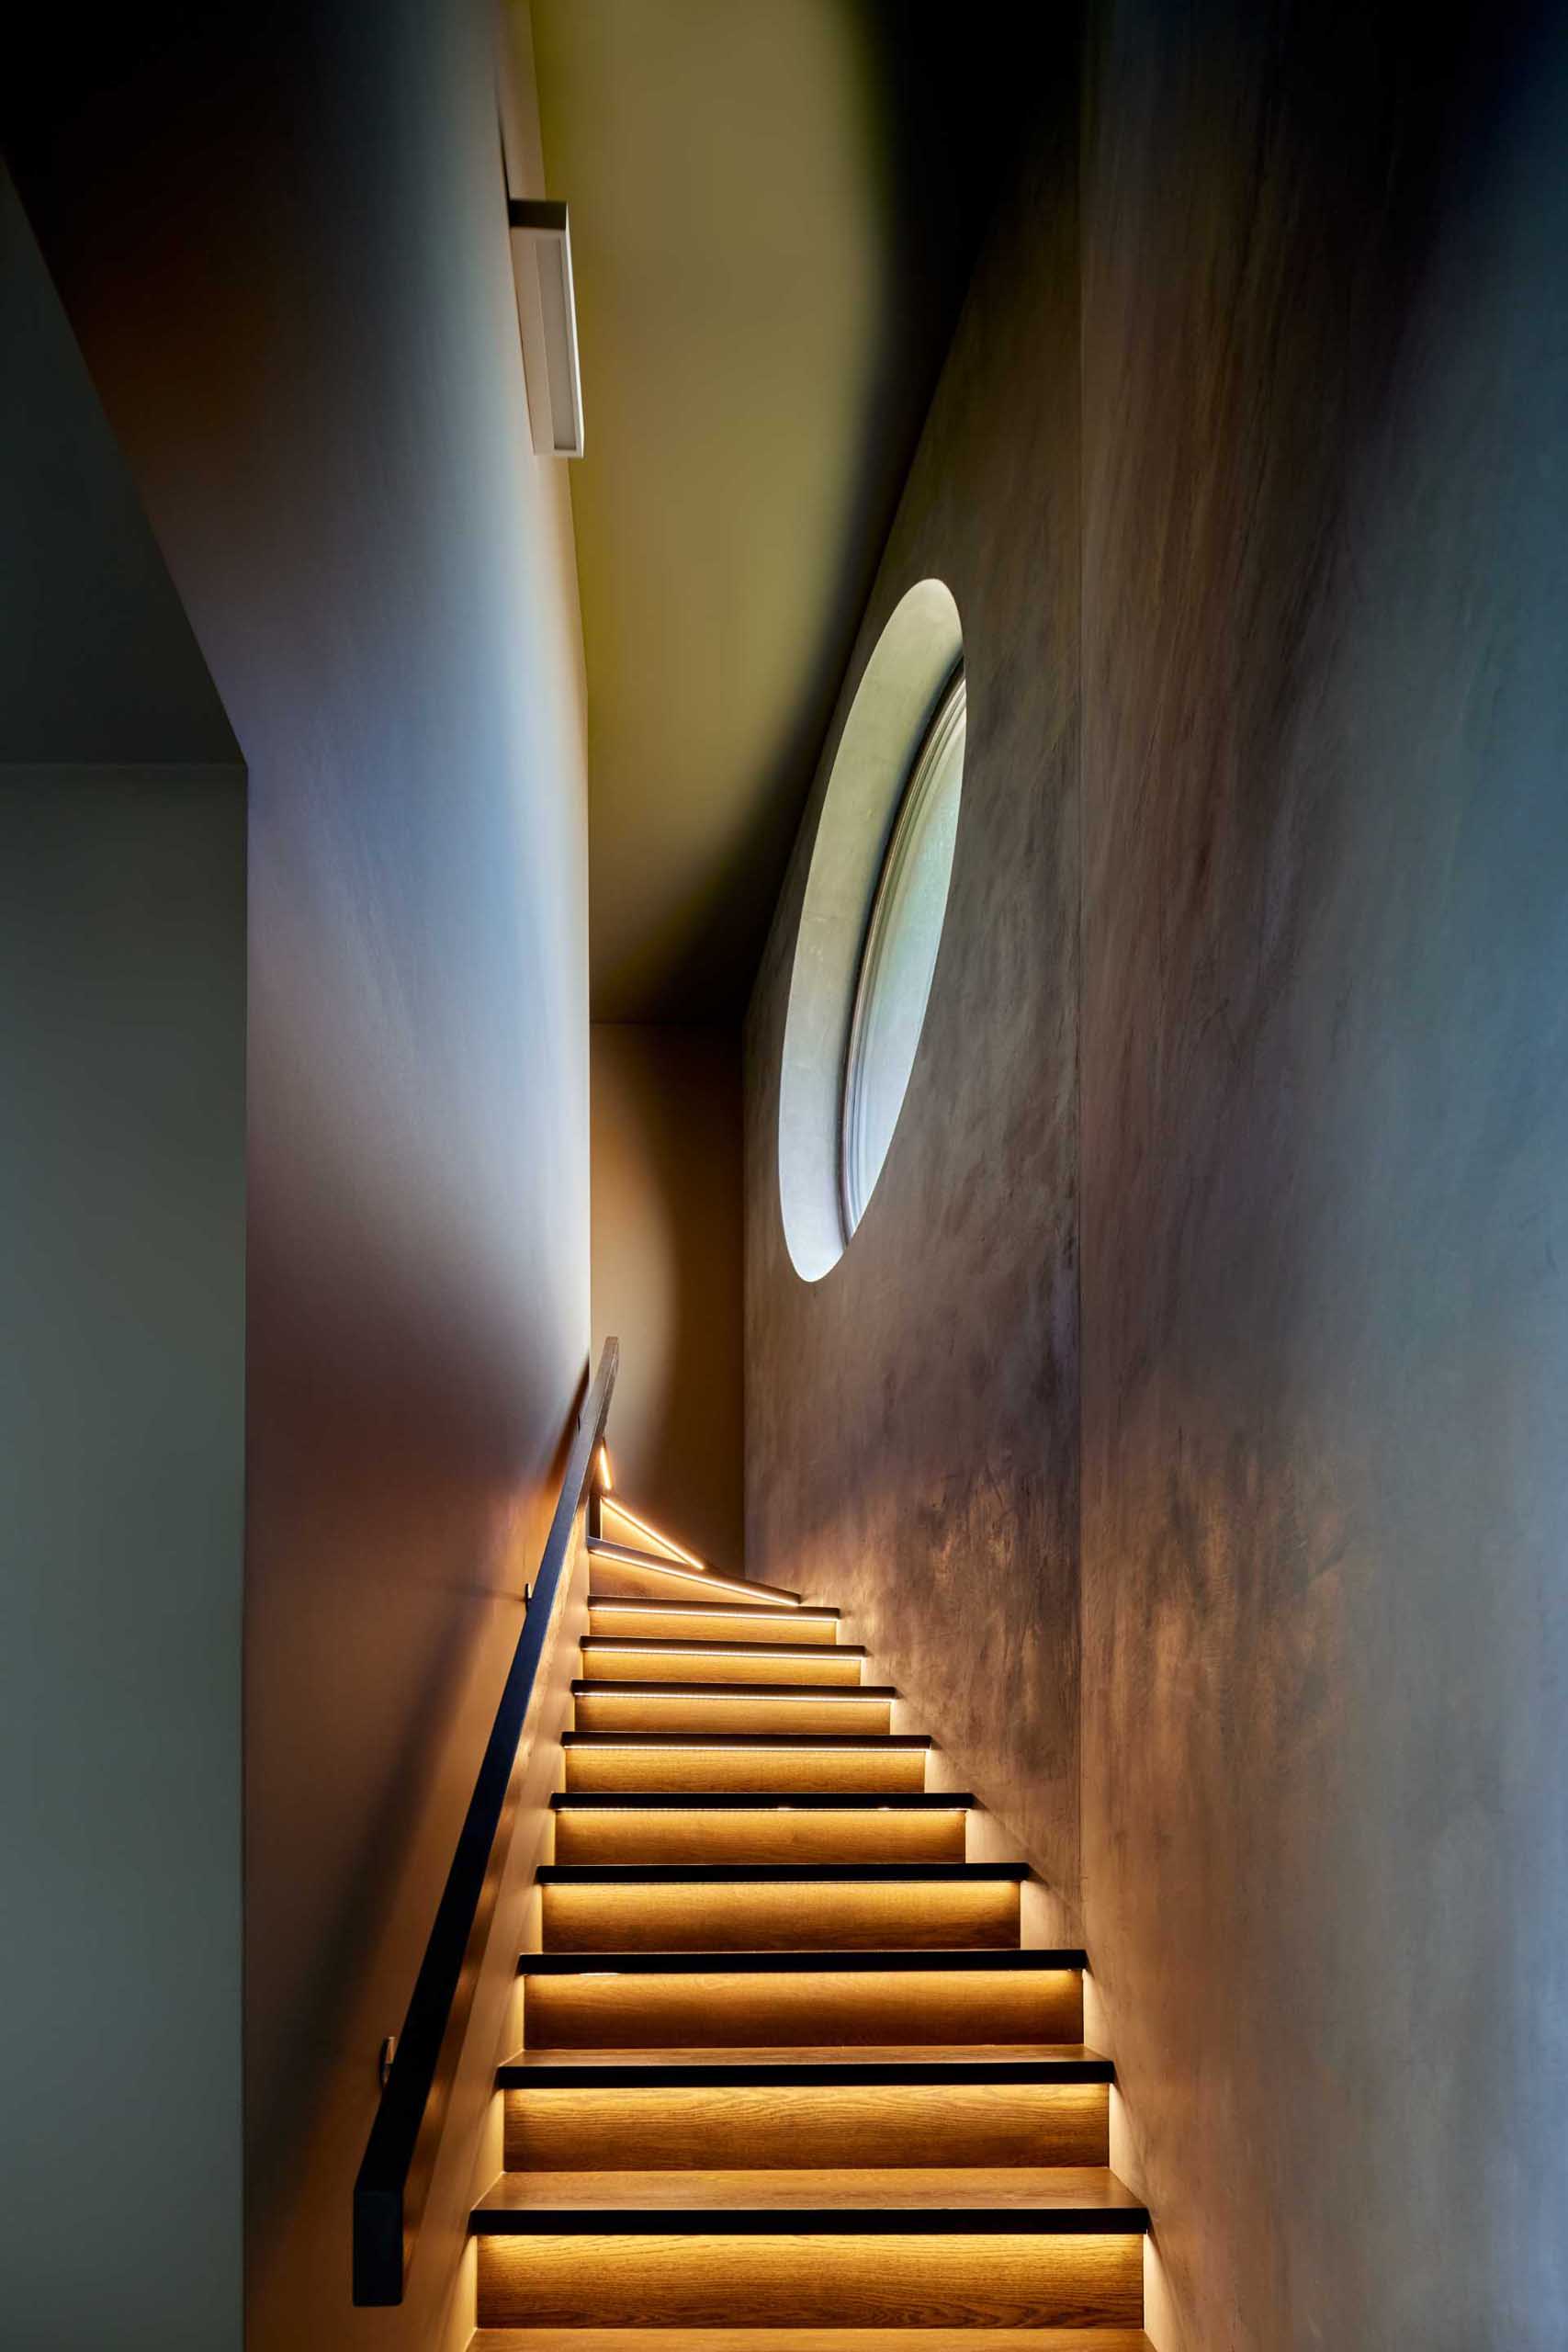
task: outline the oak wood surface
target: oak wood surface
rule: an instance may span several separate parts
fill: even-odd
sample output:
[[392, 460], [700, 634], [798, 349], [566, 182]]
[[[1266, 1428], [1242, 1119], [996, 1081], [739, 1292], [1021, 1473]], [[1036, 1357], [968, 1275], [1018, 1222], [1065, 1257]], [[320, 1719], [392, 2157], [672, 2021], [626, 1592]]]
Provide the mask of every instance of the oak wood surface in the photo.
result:
[[565, 1782], [569, 1792], [615, 1790], [826, 1793], [894, 1793], [919, 1792], [925, 1783], [927, 1750], [864, 1738], [835, 1744], [724, 1746], [721, 1736], [697, 1747], [653, 1741], [645, 1747], [571, 1744], [565, 1750]]
[[596, 1681], [751, 1683], [844, 1688], [862, 1683], [863, 1653], [841, 1645], [657, 1640], [592, 1635], [581, 1645], [584, 1676]]
[[601, 1681], [574, 1689], [575, 1728], [584, 1731], [676, 1731], [696, 1733], [886, 1734], [890, 1728], [891, 1698], [858, 1690], [830, 1695], [810, 1687], [717, 1685], [714, 1689], [629, 1683], [624, 1687]]
[[1138, 2199], [1114, 2174], [1103, 2166], [965, 2167], [943, 2171], [884, 2165], [785, 2169], [714, 2168], [683, 2176], [643, 2168], [616, 2172], [507, 2172], [499, 2177], [477, 2210], [501, 2222], [508, 2212], [535, 2215], [579, 2210], [677, 2212], [712, 2217], [736, 2211], [836, 2213], [919, 2212], [937, 2220], [953, 2213], [1026, 2211], [1043, 2225], [1070, 2222], [1078, 2227], [1124, 2226], [1144, 2212]]
[[1025, 2233], [660, 2235], [538, 2234], [519, 2238], [481, 2235], [478, 2248], [478, 2315], [483, 2324], [708, 2326], [744, 2322], [779, 2325], [1135, 2325], [1142, 2318], [1142, 2245], [1134, 2235]]
[[872, 1804], [859, 1811], [729, 1810], [704, 1813], [617, 1811], [582, 1814], [557, 1810], [555, 1851], [558, 1862], [618, 1864], [654, 1862], [963, 1861], [965, 1849], [966, 1816], [964, 1811], [880, 1812]]
[[716, 2052], [707, 2045], [662, 2045], [655, 2049], [607, 2046], [589, 2052], [565, 2051], [547, 2043], [533, 2043], [514, 2052], [501, 2070], [505, 2078], [546, 2076], [568, 2067], [574, 2075], [629, 2071], [650, 2078], [670, 2079], [682, 2071], [696, 2069], [737, 2081], [760, 2075], [785, 2083], [802, 2078], [804, 2069], [857, 2080], [871, 2072], [896, 2069], [940, 2082], [962, 2073], [977, 2076], [981, 2071], [999, 2078], [1025, 2074], [1111, 2081], [1111, 2063], [1083, 2042], [960, 2043], [875, 2043], [847, 2050], [836, 2041], [797, 2044], [784, 2052], [773, 2044], [739, 2045]]
[[509, 2169], [621, 2170], [634, 2165], [698, 2175], [712, 2165], [780, 2168], [855, 2166], [892, 2154], [903, 2166], [1095, 2165], [1109, 2160], [1109, 2090], [1104, 2084], [1010, 2083], [756, 2085], [742, 2080], [715, 2087], [526, 2088], [505, 2093], [504, 2161]]
[[852, 1881], [838, 1883], [742, 1882], [733, 1884], [546, 1885], [543, 1891], [543, 1948], [547, 1951], [819, 1949], [825, 1940], [839, 1947], [977, 1948], [1016, 1945], [1020, 1938], [1018, 1884], [978, 1879], [934, 1883]]
[[[867, 2329], [823, 2328], [755, 2329], [743, 2327], [682, 2329], [678, 2352], [1153, 2352], [1148, 2337], [1140, 2329], [921, 2329], [896, 2327]], [[586, 2328], [567, 2330], [525, 2328], [479, 2329], [469, 2342], [468, 2352], [676, 2352], [671, 2336], [663, 2331]]]
[[590, 1627], [593, 1635], [700, 1639], [732, 1639], [794, 1645], [835, 1645], [839, 1628], [839, 1611], [817, 1608], [768, 1608], [761, 1604], [694, 1600], [595, 1601], [590, 1604]]
[[1077, 2040], [1082, 2032], [1081, 1979], [1076, 1971], [916, 1973], [893, 1970], [863, 1973], [824, 1970], [807, 1973], [530, 1977], [525, 1986], [525, 2026], [529, 2039], [558, 2047], [760, 2046], [802, 2045], [829, 2037], [840, 2046], [884, 2045], [901, 2033], [908, 2043], [1006, 2043]]

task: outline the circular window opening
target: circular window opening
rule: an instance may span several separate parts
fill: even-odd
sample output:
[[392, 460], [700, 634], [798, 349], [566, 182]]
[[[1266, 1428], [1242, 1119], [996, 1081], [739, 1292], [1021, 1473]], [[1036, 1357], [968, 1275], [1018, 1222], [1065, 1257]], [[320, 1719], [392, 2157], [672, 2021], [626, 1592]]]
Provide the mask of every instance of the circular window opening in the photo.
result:
[[792, 1263], [807, 1280], [818, 1280], [836, 1262], [865, 1212], [889, 1148], [917, 1054], [938, 955], [952, 867], [962, 785], [966, 716], [962, 634], [956, 605], [943, 582], [929, 579], [909, 591], [893, 613], [867, 664], [840, 740], [813, 848], [790, 986], [779, 1107], [780, 1205]]

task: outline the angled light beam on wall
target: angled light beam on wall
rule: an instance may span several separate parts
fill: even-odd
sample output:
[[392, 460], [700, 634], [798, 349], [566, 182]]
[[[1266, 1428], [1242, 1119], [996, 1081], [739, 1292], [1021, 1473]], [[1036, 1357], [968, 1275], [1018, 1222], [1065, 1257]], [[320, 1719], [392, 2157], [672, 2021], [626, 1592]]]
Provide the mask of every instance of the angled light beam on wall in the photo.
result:
[[695, 1555], [656, 1529], [651, 1522], [635, 1513], [619, 1498], [611, 1498], [606, 1493], [605, 1507], [619, 1521], [634, 1529], [638, 1536], [657, 1549], [694, 1569], [706, 1572], [706, 1564]]

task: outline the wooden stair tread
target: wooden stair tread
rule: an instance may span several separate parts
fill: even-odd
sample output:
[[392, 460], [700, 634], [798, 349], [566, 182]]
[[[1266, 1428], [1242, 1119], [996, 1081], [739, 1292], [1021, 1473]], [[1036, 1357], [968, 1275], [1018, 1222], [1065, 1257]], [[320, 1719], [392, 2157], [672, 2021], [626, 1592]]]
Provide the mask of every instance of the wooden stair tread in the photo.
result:
[[682, 1657], [695, 1654], [728, 1656], [770, 1660], [796, 1658], [810, 1662], [866, 1657], [863, 1645], [840, 1643], [830, 1645], [799, 1645], [721, 1639], [596, 1634], [591, 1631], [581, 1640], [581, 1648], [627, 1651], [639, 1655]]
[[473, 2211], [472, 2226], [479, 2233], [546, 2230], [569, 2233], [575, 2228], [643, 2233], [690, 2227], [695, 2216], [708, 2231], [935, 2231], [1021, 2230], [1077, 2233], [1140, 2233], [1147, 2225], [1146, 2209], [1107, 2167], [932, 2166], [826, 2169], [504, 2173]]
[[801, 1603], [795, 1606], [768, 1608], [766, 1603], [679, 1598], [660, 1599], [632, 1597], [589, 1596], [590, 1617], [596, 1609], [615, 1613], [667, 1616], [686, 1612], [694, 1617], [733, 1616], [738, 1624], [754, 1622], [759, 1615], [770, 1616], [779, 1623], [840, 1622], [842, 1612], [836, 1607]]
[[845, 1685], [782, 1682], [694, 1682], [618, 1679], [588, 1677], [573, 1679], [570, 1686], [572, 1697], [604, 1697], [617, 1699], [637, 1696], [706, 1702], [713, 1699], [734, 1698], [753, 1704], [799, 1701], [816, 1704], [852, 1704], [890, 1701], [897, 1695], [892, 1686], [862, 1684]]
[[1021, 1883], [1031, 1876], [1028, 1864], [1010, 1862], [897, 1862], [888, 1863], [763, 1864], [540, 1864], [535, 1875], [539, 1885], [612, 1886], [703, 1884], [714, 1885], [859, 1883]]
[[558, 1792], [550, 1799], [553, 1810], [598, 1813], [713, 1811], [786, 1813], [796, 1812], [902, 1812], [934, 1813], [974, 1810], [978, 1801], [972, 1792], [803, 1792], [781, 1795], [765, 1790], [709, 1794], [692, 1792]]
[[1112, 2063], [1084, 2044], [974, 2044], [786, 2045], [566, 2050], [543, 2047], [520, 2051], [498, 2070], [498, 2086], [586, 2087], [607, 2072], [625, 2084], [641, 2077], [653, 2084], [750, 2082], [775, 2086], [883, 2081], [923, 2082], [1013, 2080], [1109, 2083], [1114, 2078]]
[[976, 1973], [1000, 1971], [1073, 1971], [1087, 1966], [1087, 1954], [1079, 1948], [1015, 1947], [949, 1950], [898, 1947], [886, 1949], [683, 1951], [525, 1952], [519, 1959], [519, 1972], [525, 1974], [610, 1976], [638, 1973], [722, 1974], [913, 1972], [918, 1973]]
[[1142, 2330], [1117, 2327], [878, 2326], [820, 2326], [631, 2327], [521, 2326], [478, 2329], [470, 2338], [466, 2352], [1154, 2352], [1151, 2341]]
[[[891, 1748], [929, 1748], [933, 1745], [930, 1736], [886, 1733], [830, 1734], [748, 1733], [582, 1732], [573, 1730], [561, 1735], [564, 1747], [590, 1746], [604, 1748], [637, 1747], [654, 1750], [726, 1751], [778, 1749], [838, 1753], [849, 1748], [875, 1752]], [[624, 1691], [635, 1686], [611, 1683], [594, 1686], [601, 1690]], [[766, 1686], [742, 1686], [748, 1697], [766, 1694]], [[712, 1695], [715, 1686], [693, 1686], [703, 1695]], [[851, 1694], [858, 1699], [868, 1694], [858, 1688]], [[823, 1694], [812, 1687], [809, 1694], [815, 1698]], [[666, 1691], [672, 1686], [658, 1685], [656, 1689]]]

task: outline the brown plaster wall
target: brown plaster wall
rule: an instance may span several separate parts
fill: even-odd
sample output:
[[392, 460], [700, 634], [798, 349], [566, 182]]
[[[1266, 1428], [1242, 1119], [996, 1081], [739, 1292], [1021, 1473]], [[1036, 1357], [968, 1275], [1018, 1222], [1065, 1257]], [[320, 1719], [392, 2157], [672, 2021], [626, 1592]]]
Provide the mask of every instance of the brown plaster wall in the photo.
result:
[[1568, 1847], [1562, 1684], [1568, 1340], [1559, 1227], [1568, 1143], [1568, 51], [1516, 23], [1204, 8], [1194, 29], [1155, 7], [1118, 6], [1099, 21], [1084, 203], [1083, 1817], [1087, 1927], [1173, 2297], [1190, 2346], [1546, 2346], [1560, 2342], [1568, 2296], [1562, 1865]]
[[629, 1506], [714, 1563], [739, 1572], [744, 1566], [740, 1056], [735, 1032], [634, 1023], [594, 1023], [591, 1034], [592, 1292], [595, 1354], [608, 1335], [619, 1336], [623, 1351], [610, 1431], [616, 1487]]
[[[747, 1535], [751, 1573], [832, 1595], [915, 1704], [951, 1736], [978, 1786], [993, 1793], [1067, 1906], [1074, 1901], [1077, 1863], [1077, 416], [1075, 86], [1070, 63], [976, 284], [878, 575], [758, 980], [747, 1032]], [[949, 914], [921, 1045], [888, 1159], [852, 1248], [820, 1283], [802, 1283], [786, 1256], [777, 1190], [777, 1076], [793, 947], [816, 819], [852, 691], [890, 612], [911, 584], [934, 572], [953, 590], [965, 633], [969, 735]]]
[[971, 775], [927, 1032], [881, 1188], [843, 1261], [814, 1288], [793, 1275], [778, 1229], [773, 1080], [818, 786], [751, 1008], [748, 1065], [748, 1499], [750, 1567], [840, 1600], [1032, 1852], [1066, 1886], [1081, 1819], [1082, 1918], [1122, 2091], [1118, 2155], [1156, 2211], [1162, 2345], [1199, 2347], [1556, 2346], [1568, 2297], [1564, 1911], [1568, 1333], [1557, 1228], [1568, 1146], [1568, 43], [1562, 17], [1107, 4], [1092, 12], [1082, 90], [1081, 209], [1039, 168], [981, 265], [870, 607], [844, 700], [897, 594], [925, 568], [942, 571], [964, 610], [972, 694]]

